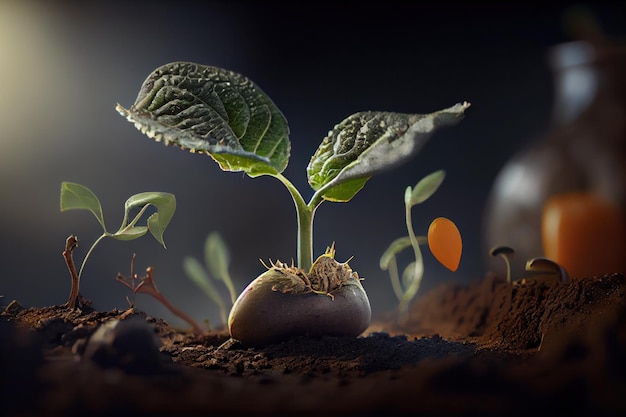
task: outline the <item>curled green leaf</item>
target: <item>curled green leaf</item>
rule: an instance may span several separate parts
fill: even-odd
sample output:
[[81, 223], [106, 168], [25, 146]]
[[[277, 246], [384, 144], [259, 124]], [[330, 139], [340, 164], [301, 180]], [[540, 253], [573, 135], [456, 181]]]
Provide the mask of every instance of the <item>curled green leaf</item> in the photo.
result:
[[173, 194], [162, 192], [143, 192], [131, 196], [125, 203], [125, 215], [120, 229], [116, 232], [115, 237], [122, 236], [128, 236], [127, 240], [136, 233], [137, 237], [143, 236], [138, 230], [134, 233], [128, 231], [137, 228], [134, 224], [138, 219], [139, 216], [128, 224], [128, 217], [131, 209], [138, 207], [144, 208], [149, 205], [156, 207], [157, 211], [150, 216], [147, 220], [147, 229], [143, 233], [144, 235], [148, 229], [153, 236], [159, 243], [165, 247], [163, 236], [165, 230], [172, 218], [176, 209], [176, 200]]
[[117, 104], [116, 110], [131, 122], [143, 133], [156, 140], [194, 152], [209, 154], [225, 171], [243, 171], [252, 176], [281, 173], [287, 165], [290, 151], [289, 130], [285, 117], [264, 92], [249, 79], [240, 74], [219, 68], [187, 62], [174, 62], [157, 68], [145, 80], [135, 102], [129, 110]]
[[[426, 115], [382, 112], [360, 112], [348, 117], [331, 130], [311, 159], [307, 168], [308, 181], [312, 188], [321, 193], [324, 198], [333, 193], [335, 189], [343, 183], [356, 179], [367, 179], [374, 175], [406, 162], [414, 156], [437, 128], [453, 124], [459, 121], [470, 104], [466, 102]], [[342, 194], [342, 201], [346, 201], [353, 197], [360, 188], [352, 187], [351, 192]]]
[[127, 241], [133, 240], [143, 236], [148, 232], [148, 227], [144, 226], [136, 226], [132, 227], [116, 232], [110, 236], [116, 239], [116, 240]]

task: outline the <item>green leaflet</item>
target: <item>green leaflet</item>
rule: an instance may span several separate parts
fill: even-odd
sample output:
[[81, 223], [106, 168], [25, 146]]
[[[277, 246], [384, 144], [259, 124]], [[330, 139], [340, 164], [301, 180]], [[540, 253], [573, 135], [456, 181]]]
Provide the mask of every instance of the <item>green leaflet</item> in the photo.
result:
[[408, 207], [412, 207], [415, 205], [420, 204], [428, 199], [435, 193], [442, 183], [445, 177], [445, 170], [438, 170], [423, 178], [418, 182], [414, 188], [408, 187], [405, 191], [405, 205]]
[[144, 82], [134, 104], [128, 110], [118, 104], [116, 109], [146, 135], [167, 145], [174, 145], [193, 152], [209, 154], [226, 171], [243, 171], [252, 176], [280, 173], [286, 168], [290, 154], [289, 129], [285, 117], [270, 99], [252, 81], [240, 74], [219, 68], [186, 62], [174, 62], [160, 67], [153, 71]]
[[[323, 141], [311, 159], [307, 168], [308, 181], [312, 188], [321, 193], [324, 198], [333, 201], [349, 201], [361, 188], [366, 180], [372, 176], [406, 162], [414, 156], [437, 128], [453, 124], [462, 119], [464, 112], [471, 104], [464, 102], [443, 110], [426, 115], [383, 112], [362, 112], [351, 115], [336, 126]], [[361, 179], [360, 187], [357, 186], [357, 179]], [[354, 185], [346, 187], [346, 183]]]

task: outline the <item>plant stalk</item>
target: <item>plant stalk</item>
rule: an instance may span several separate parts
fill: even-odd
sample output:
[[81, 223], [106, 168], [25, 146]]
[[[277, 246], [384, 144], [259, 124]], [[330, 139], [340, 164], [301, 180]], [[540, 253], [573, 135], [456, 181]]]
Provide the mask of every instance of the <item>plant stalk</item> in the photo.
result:
[[412, 205], [410, 204], [406, 204], [406, 214], [405, 212], [407, 230], [414, 251], [415, 261], [413, 269], [413, 273], [414, 275], [409, 286], [404, 293], [404, 295], [399, 305], [399, 313], [401, 321], [405, 321], [408, 317], [408, 305], [419, 289], [423, 275], [423, 259], [418, 240], [413, 230], [411, 213]]
[[297, 267], [305, 271], [309, 272], [313, 263], [313, 221], [315, 210], [322, 201], [312, 201], [308, 206], [299, 192], [289, 180], [280, 173], [274, 176], [281, 181], [286, 186], [292, 197], [296, 208], [298, 224], [297, 251]]
[[111, 235], [105, 231], [92, 245], [85, 256], [81, 265], [80, 269], [78, 273], [78, 280], [82, 276], [82, 272], [84, 268], [86, 263], [92, 252], [100, 241], [106, 237]]
[[67, 304], [69, 308], [74, 309], [76, 301], [79, 291], [79, 276], [76, 269], [73, 259], [73, 253], [74, 249], [78, 246], [78, 240], [75, 235], [71, 235], [66, 239], [66, 243], [64, 251], [62, 253], [70, 273], [71, 277], [71, 289]]

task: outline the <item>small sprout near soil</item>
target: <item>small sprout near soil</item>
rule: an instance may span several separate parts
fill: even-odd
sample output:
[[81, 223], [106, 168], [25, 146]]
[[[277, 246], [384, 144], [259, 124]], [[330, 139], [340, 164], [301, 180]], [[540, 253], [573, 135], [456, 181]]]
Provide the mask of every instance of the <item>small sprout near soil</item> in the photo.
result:
[[560, 281], [565, 283], [569, 281], [569, 275], [565, 269], [561, 265], [554, 261], [543, 257], [538, 257], [527, 261], [526, 266], [526, 271], [533, 272], [539, 274], [546, 275], [557, 278]]
[[[124, 241], [137, 239], [150, 231], [154, 238], [165, 247], [163, 234], [176, 209], [176, 201], [173, 194], [161, 192], [146, 192], [133, 195], [125, 203], [125, 214], [120, 228], [114, 233], [108, 232], [105, 224], [101, 204], [96, 195], [88, 188], [79, 184], [68, 182], [61, 182], [60, 207], [62, 212], [69, 210], [88, 210], [94, 215], [102, 227], [103, 233], [92, 245], [85, 256], [79, 271], [77, 273], [73, 260], [73, 252], [78, 246], [78, 238], [72, 234], [67, 238], [63, 256], [70, 272], [72, 283], [70, 295], [67, 304], [70, 308], [74, 308], [79, 291], [80, 278], [87, 260], [94, 249], [101, 240], [108, 237]], [[156, 207], [156, 211], [147, 218], [145, 227], [136, 225], [150, 206]], [[133, 219], [129, 221], [130, 211], [136, 208], [140, 209]]]
[[[229, 310], [236, 300], [237, 295], [229, 270], [230, 255], [227, 246], [218, 232], [212, 232], [206, 237], [204, 248], [204, 266], [196, 258], [189, 256], [184, 259], [183, 264], [183, 268], [190, 279], [218, 306], [222, 324], [226, 324]], [[230, 298], [230, 303], [227, 309], [227, 303], [221, 293], [215, 285], [211, 277], [218, 281], [222, 281], [228, 291]]]
[[492, 257], [500, 256], [504, 261], [506, 265], [506, 278], [508, 283], [512, 283], [511, 273], [511, 269], [510, 258], [514, 256], [514, 250], [507, 246], [498, 246], [491, 249], [489, 253]]
[[[538, 257], [527, 261], [525, 270], [536, 274], [528, 278], [524, 278], [514, 282], [517, 283], [524, 284], [532, 280], [543, 279], [553, 279], [555, 278], [562, 282], [569, 282], [569, 276], [566, 270], [558, 263], [550, 259], [542, 257]], [[510, 263], [510, 259], [515, 253], [511, 247], [505, 246], [496, 246], [489, 251], [490, 255], [495, 257], [500, 256], [505, 262], [507, 270], [507, 283], [513, 283]]]
[[188, 314], [176, 307], [167, 300], [157, 288], [154, 277], [154, 270], [151, 266], [146, 269], [146, 275], [140, 277], [134, 272], [135, 254], [133, 254], [130, 267], [130, 276], [125, 276], [118, 272], [116, 280], [129, 288], [132, 292], [132, 299], [128, 301], [133, 309], [134, 305], [136, 293], [144, 293], [150, 295], [166, 307], [172, 313], [192, 326], [194, 334], [203, 334], [207, 332], [192, 318]]
[[[408, 235], [394, 240], [380, 258], [380, 269], [389, 271], [391, 281], [394, 292], [399, 301], [398, 314], [398, 322], [404, 322], [408, 317], [408, 306], [418, 292], [423, 277], [424, 269], [423, 258], [419, 245], [427, 243], [432, 253], [444, 266], [452, 271], [456, 270], [460, 260], [462, 249], [462, 242], [460, 234], [455, 224], [448, 219], [441, 217], [434, 220], [429, 228], [427, 237], [415, 235], [413, 228], [411, 211], [412, 207], [425, 201], [435, 193], [445, 178], [445, 173], [442, 169], [428, 175], [418, 182], [414, 188], [408, 187], [405, 192], [405, 219]], [[408, 247], [412, 247], [414, 254], [414, 260], [404, 269], [401, 280], [399, 275], [396, 256]]]

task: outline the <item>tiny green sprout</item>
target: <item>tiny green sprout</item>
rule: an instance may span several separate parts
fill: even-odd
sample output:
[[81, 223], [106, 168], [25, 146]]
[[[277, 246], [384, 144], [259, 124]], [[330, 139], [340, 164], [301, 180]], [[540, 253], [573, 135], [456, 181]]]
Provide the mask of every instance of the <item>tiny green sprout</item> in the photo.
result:
[[[408, 187], [405, 191], [405, 219], [408, 236], [401, 237], [393, 241], [381, 256], [379, 264], [382, 270], [388, 270], [394, 292], [399, 301], [398, 314], [398, 322], [405, 322], [408, 317], [408, 308], [411, 302], [417, 294], [421, 285], [424, 272], [423, 257], [419, 245], [428, 243], [432, 251], [431, 242], [434, 240], [424, 236], [416, 236], [413, 229], [412, 218], [412, 207], [425, 201], [431, 197], [440, 186], [445, 177], [445, 171], [439, 170], [428, 175], [418, 182], [414, 188]], [[406, 266], [400, 279], [396, 256], [410, 246], [413, 250], [414, 260]], [[449, 236], [437, 236], [436, 241], [450, 240]], [[453, 270], [457, 269], [456, 265], [449, 267]], [[458, 246], [462, 245], [458, 236]], [[435, 223], [440, 218], [434, 220], [431, 225]], [[457, 240], [457, 235], [452, 238]]]
[[125, 276], [120, 273], [117, 273], [116, 280], [131, 290], [133, 300], [129, 300], [130, 308], [134, 308], [136, 293], [143, 293], [148, 294], [165, 306], [170, 312], [186, 322], [192, 327], [193, 333], [199, 335], [207, 333], [193, 318], [186, 313], [169, 302], [157, 288], [154, 277], [154, 268], [150, 266], [146, 269], [146, 275], [140, 276], [134, 272], [135, 254], [131, 257], [130, 276]]
[[[145, 192], [133, 195], [125, 203], [125, 213], [121, 225], [117, 231], [112, 233], [107, 231], [100, 201], [90, 189], [80, 184], [69, 182], [61, 182], [60, 205], [61, 213], [70, 210], [88, 210], [94, 215], [102, 227], [103, 231], [102, 235], [95, 240], [85, 256], [78, 272], [77, 273], [73, 261], [72, 255], [78, 244], [78, 238], [71, 234], [66, 240], [66, 245], [63, 254], [72, 278], [72, 287], [67, 304], [70, 308], [74, 308], [78, 294], [80, 278], [87, 260], [99, 242], [108, 237], [124, 241], [134, 240], [144, 235], [149, 231], [157, 241], [165, 247], [163, 234], [176, 209], [176, 201], [173, 194], [162, 192]], [[146, 226], [136, 225], [151, 205], [157, 210], [146, 219]], [[129, 221], [130, 211], [136, 208], [140, 209], [133, 219]]]
[[[344, 302], [360, 306], [358, 311], [334, 310], [340, 302], [337, 293], [342, 288], [333, 288], [335, 299], [334, 305], [326, 304], [330, 298], [320, 294], [321, 288], [311, 283], [328, 284], [327, 276], [317, 277], [327, 265], [315, 264], [313, 254], [313, 221], [316, 210], [324, 202], [348, 202], [360, 191], [371, 177], [405, 163], [412, 159], [438, 128], [456, 124], [470, 105], [467, 101], [430, 114], [411, 114], [375, 111], [365, 111], [352, 114], [331, 129], [311, 158], [306, 170], [308, 182], [314, 192], [307, 203], [299, 191], [283, 174], [289, 161], [291, 145], [287, 120], [270, 98], [252, 81], [243, 75], [221, 68], [188, 62], [173, 62], [155, 69], [144, 81], [134, 104], [128, 110], [118, 104], [115, 109], [145, 135], [167, 145], [173, 145], [194, 153], [208, 154], [225, 171], [246, 173], [249, 177], [270, 176], [282, 183], [293, 198], [297, 216], [297, 267], [291, 268], [277, 261], [271, 270], [258, 277], [265, 285], [248, 287], [239, 297], [261, 297], [253, 302], [234, 303], [229, 319], [230, 335], [242, 342], [263, 343], [300, 332], [307, 334], [359, 334], [368, 326], [371, 313], [369, 303], [357, 275], [344, 263], [335, 262], [335, 269], [343, 272], [335, 279], [353, 282], [357, 289]], [[313, 293], [316, 301], [286, 303], [290, 309], [283, 312], [288, 321], [264, 324], [256, 312], [269, 302], [279, 303], [271, 292], [281, 287], [283, 296], [294, 298], [294, 291]], [[349, 328], [328, 318], [337, 314], [356, 314], [359, 320], [352, 320], [353, 327]], [[316, 303], [324, 303], [323, 317], [313, 313]], [[282, 326], [285, 331], [270, 329], [270, 326]], [[254, 326], [246, 324], [244, 320], [255, 320]], [[294, 276], [293, 280], [284, 277], [290, 274]], [[254, 337], [247, 337], [258, 330]]]
[[494, 257], [499, 256], [503, 259], [506, 265], [506, 278], [508, 283], [512, 283], [510, 258], [514, 256], [514, 250], [507, 246], [496, 246], [490, 250], [489, 254]]
[[530, 272], [538, 274], [543, 274], [557, 278], [560, 281], [565, 283], [569, 281], [569, 275], [565, 269], [561, 265], [554, 261], [550, 259], [542, 257], [538, 257], [527, 261], [525, 269]]
[[188, 277], [218, 306], [220, 313], [220, 317], [223, 324], [227, 323], [228, 310], [226, 301], [212, 281], [211, 277], [222, 282], [227, 289], [230, 297], [230, 308], [238, 296], [228, 269], [229, 266], [230, 256], [227, 246], [218, 232], [212, 232], [207, 236], [204, 246], [204, 265], [194, 257], [188, 256], [183, 261], [183, 267]]

